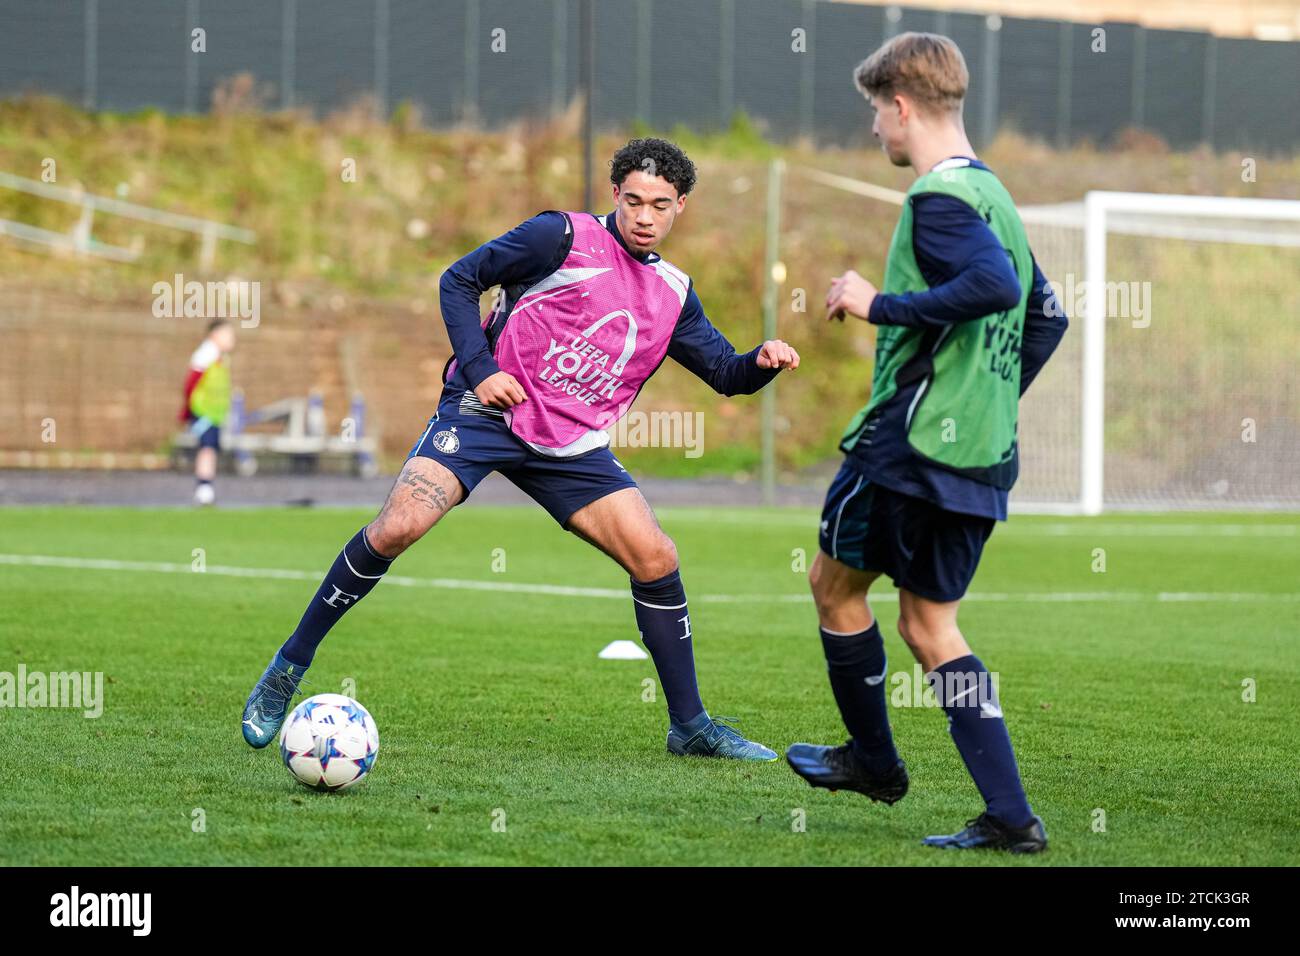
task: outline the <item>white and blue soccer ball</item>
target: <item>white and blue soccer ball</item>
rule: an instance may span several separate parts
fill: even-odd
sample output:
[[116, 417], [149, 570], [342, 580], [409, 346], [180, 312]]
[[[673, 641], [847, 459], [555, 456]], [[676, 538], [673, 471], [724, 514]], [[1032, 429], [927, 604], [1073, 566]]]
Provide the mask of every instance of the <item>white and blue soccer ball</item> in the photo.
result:
[[327, 693], [313, 696], [301, 702], [285, 721], [279, 738], [280, 752], [285, 765], [299, 782], [318, 791], [338, 791], [352, 786], [366, 777], [374, 764], [379, 746], [377, 726], [368, 711], [358, 702], [344, 695]]

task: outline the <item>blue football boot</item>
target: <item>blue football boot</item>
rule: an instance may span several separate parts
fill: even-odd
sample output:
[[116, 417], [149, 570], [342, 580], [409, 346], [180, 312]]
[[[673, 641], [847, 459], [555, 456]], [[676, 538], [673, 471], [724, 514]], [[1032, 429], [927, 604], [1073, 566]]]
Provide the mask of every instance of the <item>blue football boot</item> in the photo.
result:
[[929, 836], [920, 841], [925, 845], [953, 849], [992, 849], [1008, 851], [1014, 854], [1025, 854], [1043, 852], [1047, 847], [1047, 838], [1041, 817], [1034, 815], [1029, 823], [1021, 827], [1014, 827], [992, 816], [987, 811], [967, 822], [966, 828], [954, 834]]
[[788, 748], [786, 756], [791, 769], [813, 786], [825, 788], [831, 791], [850, 790], [864, 794], [872, 800], [892, 805], [906, 795], [909, 787], [909, 779], [904, 763], [901, 759], [889, 770], [875, 775], [866, 767], [855, 749], [853, 742], [836, 747], [797, 743]]
[[271, 743], [279, 731], [288, 713], [291, 700], [297, 692], [306, 668], [287, 661], [278, 650], [275, 656], [251, 692], [243, 711], [242, 730], [244, 738], [250, 746], [261, 749]]
[[712, 718], [705, 712], [687, 724], [671, 723], [667, 738], [667, 752], [681, 756], [697, 756], [727, 758], [741, 760], [770, 762], [778, 759], [776, 752], [756, 742], [748, 740], [723, 721], [738, 722], [735, 718], [722, 717]]

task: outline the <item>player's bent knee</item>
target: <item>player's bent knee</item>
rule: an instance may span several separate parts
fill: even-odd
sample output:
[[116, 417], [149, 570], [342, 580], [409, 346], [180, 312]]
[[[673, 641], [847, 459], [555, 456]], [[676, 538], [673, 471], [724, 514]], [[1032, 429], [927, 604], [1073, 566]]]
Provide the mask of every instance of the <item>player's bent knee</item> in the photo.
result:
[[426, 516], [408, 511], [392, 511], [386, 509], [366, 529], [367, 540], [373, 549], [382, 556], [388, 558], [395, 558], [406, 550], [431, 529], [441, 515]]
[[420, 535], [409, 528], [403, 528], [399, 522], [385, 521], [381, 516], [366, 527], [366, 538], [371, 547], [380, 555], [387, 558], [395, 558], [406, 550]]
[[823, 627], [841, 631], [856, 631], [870, 626], [869, 611], [863, 593], [813, 596], [819, 623]]
[[677, 551], [674, 542], [666, 535], [660, 535], [654, 545], [643, 554], [639, 556], [630, 572], [635, 579], [642, 582], [657, 581], [678, 569], [679, 564]]
[[909, 647], [913, 649], [916, 647], [912, 633], [910, 619], [905, 616], [900, 616], [897, 623], [898, 631], [900, 636]]
[[814, 559], [808, 575], [810, 590], [820, 613], [835, 608], [851, 597], [843, 591], [845, 582], [831, 561], [819, 552]]
[[651, 572], [654, 579], [659, 579], [678, 570], [679, 564], [678, 554], [674, 542], [665, 535], [653, 555]]
[[809, 586], [820, 614], [833, 613], [837, 609], [847, 604], [861, 602], [865, 597], [865, 592], [857, 583], [837, 569], [832, 560], [819, 553], [815, 558], [809, 572]]
[[822, 592], [826, 578], [826, 572], [820, 552], [814, 559], [812, 566], [809, 568], [808, 579], [810, 589], [815, 599]]
[[946, 629], [935, 626], [923, 617], [915, 614], [901, 614], [898, 623], [899, 634], [918, 658], [925, 656], [927, 651], [943, 642], [946, 636]]

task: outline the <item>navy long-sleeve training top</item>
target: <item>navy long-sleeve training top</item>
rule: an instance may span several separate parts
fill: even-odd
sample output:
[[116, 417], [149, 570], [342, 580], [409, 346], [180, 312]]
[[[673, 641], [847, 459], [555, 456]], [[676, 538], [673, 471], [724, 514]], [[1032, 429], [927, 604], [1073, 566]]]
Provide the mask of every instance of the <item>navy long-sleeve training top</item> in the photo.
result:
[[[507, 300], [504, 304], [507, 313], [524, 292], [559, 267], [567, 256], [573, 238], [564, 214], [548, 210], [528, 220], [501, 236], [488, 242], [452, 264], [440, 280], [440, 300], [443, 317], [457, 360], [457, 368], [446, 384], [447, 390], [470, 391], [499, 369], [492, 353], [480, 319], [480, 297], [485, 290], [500, 285]], [[756, 359], [761, 346], [741, 355], [709, 320], [691, 283], [666, 354], [723, 395], [755, 393], [774, 378], [779, 370], [759, 368]], [[602, 218], [608, 230], [626, 251], [627, 247], [611, 213]], [[640, 261], [650, 263], [660, 258], [656, 253], [640, 254], [628, 252]]]
[[[911, 198], [913, 218], [913, 246], [917, 264], [930, 288], [920, 292], [876, 295], [867, 319], [874, 324], [936, 329], [1014, 307], [1019, 301], [1020, 285], [1009, 258], [1000, 241], [973, 207], [952, 195], [923, 193]], [[868, 479], [888, 488], [932, 502], [946, 510], [1002, 520], [1006, 520], [1008, 492], [928, 463], [915, 455], [907, 441], [906, 413], [921, 383], [917, 381], [901, 389], [873, 413], [862, 438], [850, 453]], [[1035, 260], [1021, 344], [1021, 392], [1022, 396], [1065, 334], [1068, 322]], [[973, 167], [988, 168], [974, 159]]]

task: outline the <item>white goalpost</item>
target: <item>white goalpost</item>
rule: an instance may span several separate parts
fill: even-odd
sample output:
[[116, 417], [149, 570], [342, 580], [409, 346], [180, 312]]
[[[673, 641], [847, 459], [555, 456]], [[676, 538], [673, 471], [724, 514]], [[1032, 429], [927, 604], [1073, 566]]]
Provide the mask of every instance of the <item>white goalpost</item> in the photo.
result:
[[[1078, 489], [1061, 510], [1095, 516], [1105, 509], [1280, 508], [1300, 506], [1300, 412], [1295, 357], [1300, 340], [1294, 321], [1300, 313], [1300, 201], [1096, 191], [1079, 203], [1020, 210], [1042, 270], [1064, 300], [1076, 345], [1063, 346], [1065, 356], [1078, 351]], [[1052, 440], [1033, 428], [1044, 396], [1038, 393], [1025, 406], [1028, 456], [1036, 439]]]
[[[1300, 201], [1096, 191], [1074, 203], [1019, 207], [1032, 250], [1072, 327], [1021, 405], [1021, 476], [1012, 495], [1012, 509], [1022, 513], [1097, 515], [1108, 509], [1300, 509]], [[900, 205], [904, 193], [819, 170], [789, 167], [800, 178], [886, 204]]]

